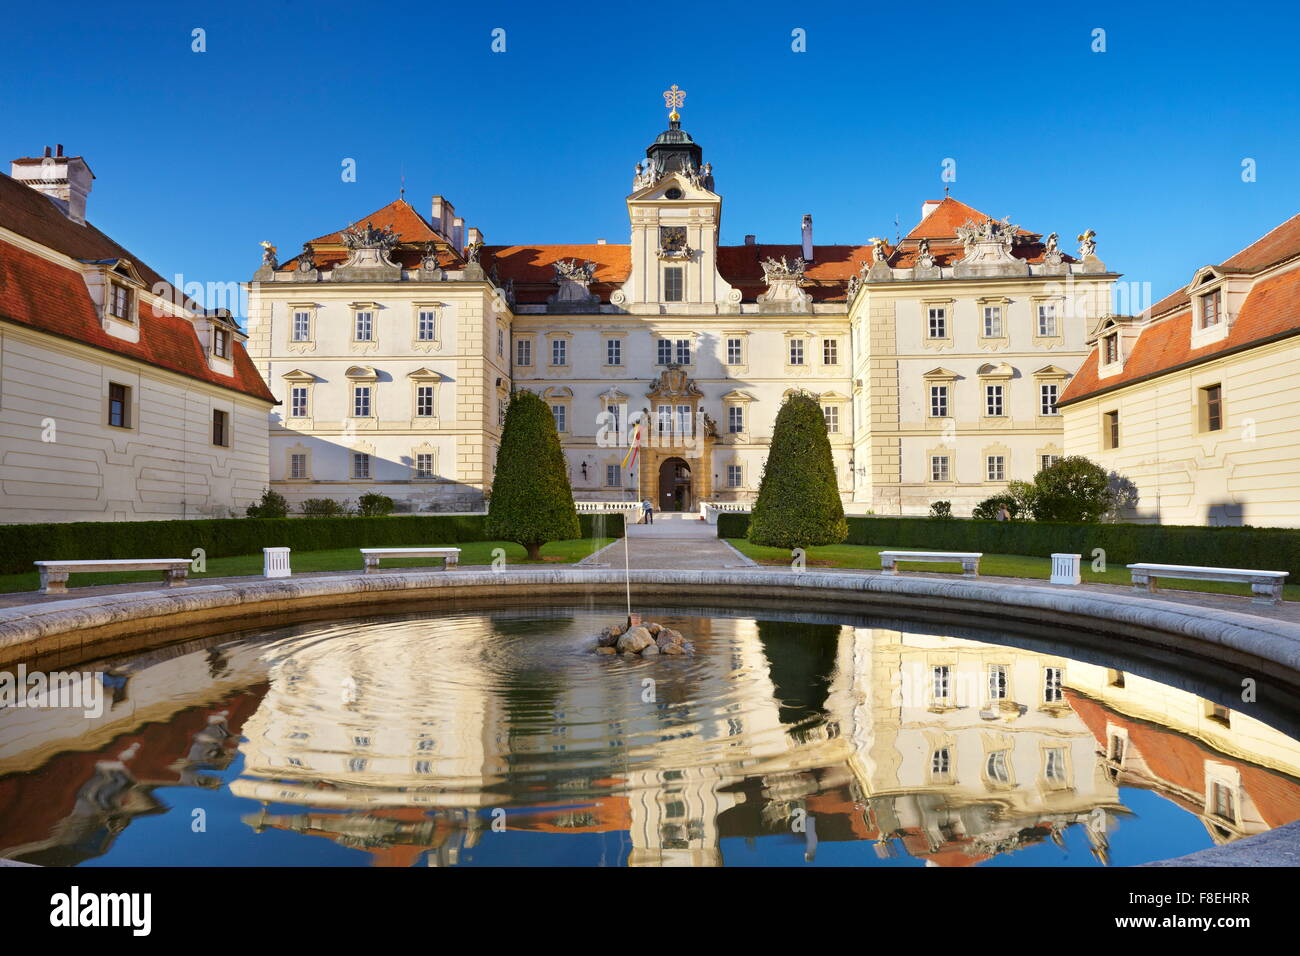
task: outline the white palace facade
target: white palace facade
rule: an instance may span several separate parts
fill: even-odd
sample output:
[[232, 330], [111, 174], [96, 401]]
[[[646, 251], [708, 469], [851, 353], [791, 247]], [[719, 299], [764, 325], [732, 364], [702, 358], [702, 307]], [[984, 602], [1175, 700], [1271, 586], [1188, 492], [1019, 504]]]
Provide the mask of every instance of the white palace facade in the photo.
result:
[[[280, 403], [270, 418], [271, 483], [293, 503], [317, 496], [351, 500], [372, 489], [393, 497], [401, 511], [475, 510], [489, 491], [504, 409], [514, 388], [543, 395], [554, 412], [578, 500], [653, 500], [664, 509], [692, 509], [704, 501], [751, 502], [757, 493], [777, 411], [792, 389], [814, 393], [823, 407], [847, 511], [923, 515], [934, 500], [950, 500], [958, 515], [1064, 452], [1056, 401], [1087, 354], [1089, 328], [1108, 310], [1114, 275], [1096, 258], [1093, 234], [1085, 231], [1077, 257], [1060, 251], [1055, 233], [1044, 237], [950, 199], [923, 203], [920, 221], [904, 238], [853, 245], [816, 245], [805, 215], [798, 244], [719, 246], [722, 205], [711, 166], [675, 115], [638, 164], [627, 203], [630, 242], [577, 245], [487, 245], [443, 197], [435, 197], [427, 217], [401, 198], [342, 230], [305, 242], [302, 253], [282, 263], [270, 245], [249, 289], [248, 351]], [[646, 441], [634, 464], [623, 468], [628, 432], [644, 421]]]

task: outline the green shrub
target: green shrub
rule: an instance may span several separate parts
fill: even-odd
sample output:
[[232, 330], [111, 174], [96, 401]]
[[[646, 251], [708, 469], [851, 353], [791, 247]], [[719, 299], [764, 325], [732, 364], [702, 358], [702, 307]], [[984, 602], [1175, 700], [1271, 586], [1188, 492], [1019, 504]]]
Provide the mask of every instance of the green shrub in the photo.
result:
[[1114, 495], [1111, 486], [1111, 477], [1107, 471], [1083, 456], [1067, 456], [1060, 459], [1047, 468], [1041, 470], [1034, 476], [1032, 508], [1034, 519], [1042, 521], [1097, 522], [1114, 507]]
[[305, 516], [314, 517], [336, 517], [348, 514], [349, 510], [345, 504], [329, 498], [310, 498], [302, 501], [300, 505], [300, 513]]
[[952, 513], [951, 502], [947, 500], [941, 500], [932, 502], [929, 513], [931, 518], [938, 519], [952, 519]]
[[988, 497], [973, 508], [971, 517], [980, 520], [997, 520], [1000, 510], [1005, 507], [1008, 513], [1009, 518], [1014, 519], [1024, 516], [1021, 510], [1021, 503], [1015, 495], [1005, 493]]
[[539, 559], [541, 545], [548, 541], [573, 539], [578, 536], [580, 526], [567, 473], [567, 467], [550, 407], [532, 392], [522, 391], [513, 395], [509, 404], [497, 460], [486, 526], [490, 537], [516, 542], [524, 546], [530, 559]]
[[245, 512], [248, 518], [282, 518], [288, 516], [289, 506], [284, 496], [266, 487], [259, 502], [249, 505]]
[[394, 501], [389, 497], [376, 492], [369, 492], [359, 497], [357, 511], [360, 516], [367, 517], [381, 517], [391, 514], [394, 510]]
[[777, 415], [769, 452], [748, 529], [749, 540], [757, 544], [786, 548], [804, 547], [843, 542], [848, 532], [838, 487], [824, 415], [818, 402], [806, 393], [795, 393], [785, 401]]
[[[137, 558], [146, 557], [189, 558], [195, 548], [203, 548], [208, 558], [255, 554], [265, 547], [288, 547], [301, 552], [355, 547], [441, 545], [486, 540], [485, 515], [415, 515], [397, 518], [338, 517], [258, 519], [214, 519], [126, 522], [88, 522], [0, 525], [0, 574], [33, 572], [33, 560]], [[608, 537], [621, 537], [625, 528], [622, 514], [608, 514], [603, 516], [603, 532]], [[593, 538], [595, 515], [583, 514], [576, 537]]]

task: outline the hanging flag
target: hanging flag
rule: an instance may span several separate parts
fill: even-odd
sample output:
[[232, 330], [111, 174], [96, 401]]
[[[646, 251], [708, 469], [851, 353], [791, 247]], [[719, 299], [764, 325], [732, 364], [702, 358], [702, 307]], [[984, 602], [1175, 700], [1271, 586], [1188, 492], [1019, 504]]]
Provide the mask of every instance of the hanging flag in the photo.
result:
[[641, 425], [639, 422], [635, 427], [634, 433], [630, 447], [623, 460], [622, 465], [623, 468], [629, 468], [631, 464], [635, 463], [639, 448], [641, 433]]

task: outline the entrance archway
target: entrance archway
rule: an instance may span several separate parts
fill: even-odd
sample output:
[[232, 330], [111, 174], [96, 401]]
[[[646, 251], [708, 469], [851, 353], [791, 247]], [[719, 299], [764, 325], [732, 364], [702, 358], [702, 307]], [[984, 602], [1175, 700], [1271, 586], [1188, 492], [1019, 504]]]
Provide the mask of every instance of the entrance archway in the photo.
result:
[[688, 511], [694, 506], [691, 470], [687, 462], [679, 457], [669, 457], [660, 464], [659, 472], [658, 511]]

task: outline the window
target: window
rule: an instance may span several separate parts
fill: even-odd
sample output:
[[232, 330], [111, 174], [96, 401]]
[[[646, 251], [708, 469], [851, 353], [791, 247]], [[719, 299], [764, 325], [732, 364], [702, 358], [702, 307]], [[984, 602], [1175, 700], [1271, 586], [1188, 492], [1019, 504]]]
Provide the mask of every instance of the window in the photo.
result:
[[657, 342], [657, 365], [668, 365], [672, 363], [672, 341], [667, 339], [659, 339]]
[[1063, 699], [1062, 680], [1062, 667], [1045, 667], [1044, 672], [1044, 685], [1043, 698], [1045, 703], [1057, 703]]
[[1231, 788], [1221, 782], [1215, 781], [1212, 785], [1212, 795], [1211, 808], [1214, 815], [1230, 822], [1235, 821], [1235, 805], [1234, 796]]
[[621, 467], [617, 464], [606, 465], [606, 486], [613, 488], [618, 488], [622, 486], [621, 475]]
[[551, 341], [551, 365], [556, 366], [563, 366], [567, 365], [567, 340], [562, 338], [558, 338]]
[[726, 360], [728, 365], [737, 365], [742, 364], [742, 339], [738, 337], [727, 338], [727, 358]]
[[[434, 341], [436, 334], [436, 314], [434, 310], [428, 309], [420, 309], [417, 316], [417, 341]], [[502, 332], [498, 331], [499, 337]]]
[[1217, 325], [1221, 321], [1222, 315], [1221, 305], [1222, 299], [1221, 289], [1200, 297], [1201, 311], [1201, 318], [1200, 327], [1204, 329]]
[[986, 774], [989, 780], [996, 783], [1006, 784], [1010, 782], [1009, 766], [1006, 750], [1000, 750], [989, 753], [986, 763]]
[[506, 355], [506, 330], [497, 325], [497, 355]]
[[1108, 686], [1119, 688], [1125, 688], [1125, 675], [1122, 670], [1114, 669], [1108, 669], [1107, 674], [1107, 680]]
[[741, 488], [743, 481], [743, 470], [741, 465], [732, 464], [728, 466], [727, 476], [728, 480], [728, 487], [733, 488]]
[[225, 447], [230, 444], [229, 427], [229, 415], [226, 411], [214, 409], [212, 419], [212, 444]]
[[1006, 666], [995, 664], [988, 667], [988, 697], [990, 701], [1007, 699], [1008, 693], [1008, 683]]
[[823, 364], [828, 365], [838, 365], [838, 340], [834, 339], [823, 339]]
[[1002, 333], [1002, 310], [1000, 306], [984, 306], [983, 311], [983, 335], [990, 338], [1001, 337]]
[[557, 432], [562, 433], [567, 432], [567, 407], [561, 404], [551, 405], [551, 409], [555, 422]]
[[1037, 310], [1038, 316], [1038, 335], [1042, 337], [1048, 337], [1057, 335], [1057, 326], [1056, 305], [1052, 303], [1040, 303]]
[[108, 424], [113, 427], [130, 428], [130, 388], [119, 384], [109, 384], [109, 405]]
[[678, 339], [675, 344], [676, 350], [675, 360], [677, 365], [688, 365], [691, 361], [691, 343], [689, 339]]
[[791, 339], [789, 343], [789, 365], [800, 366], [804, 364], [804, 341], [801, 339]]
[[931, 481], [936, 482], [946, 482], [950, 480], [949, 456], [943, 455], [941, 456], [931, 456], [930, 460], [931, 472]]
[[928, 338], [947, 338], [946, 308], [942, 307], [930, 307], [928, 310]]
[[672, 423], [672, 405], [660, 405], [656, 408], [658, 421], [657, 428], [658, 434], [663, 435], [671, 433]]
[[309, 391], [306, 386], [295, 386], [291, 388], [290, 416], [299, 418], [308, 416], [308, 395]]
[[951, 752], [949, 747], [937, 748], [932, 752], [931, 765], [931, 775], [935, 778], [947, 778], [951, 772]]
[[355, 479], [369, 479], [371, 476], [371, 459], [369, 454], [363, 453], [354, 453], [352, 457], [353, 465], [352, 477]]
[[693, 434], [692, 420], [692, 408], [690, 405], [680, 404], [676, 406], [676, 434], [684, 436], [688, 436]]
[[354, 340], [360, 342], [366, 342], [373, 341], [373, 312], [367, 310], [355, 312], [354, 333]]
[[1103, 441], [1105, 449], [1114, 449], [1119, 447], [1120, 441], [1120, 424], [1119, 411], [1109, 411], [1103, 415]]
[[1211, 703], [1207, 717], [1211, 720], [1225, 727], [1231, 727], [1231, 713], [1228, 708], [1216, 703]]
[[991, 455], [987, 457], [987, 480], [993, 482], [1000, 482], [1006, 480], [1005, 475], [1005, 456], [999, 455]]
[[608, 424], [615, 436], [620, 436], [620, 445], [621, 443], [621, 406], [616, 404], [606, 404], [606, 410], [609, 414], [609, 419]]
[[434, 477], [433, 470], [433, 453], [417, 453], [415, 457], [416, 472], [415, 477], [425, 479]]
[[930, 390], [930, 417], [945, 418], [949, 415], [948, 385], [931, 385]]
[[991, 417], [998, 417], [1004, 415], [1004, 385], [985, 385], [986, 404], [985, 415]]
[[1040, 470], [1049, 468], [1054, 465], [1059, 459], [1059, 455], [1048, 454], [1040, 456]]
[[353, 391], [353, 417], [370, 417], [371, 413], [371, 387], [367, 385], [355, 385]]
[[419, 385], [416, 389], [416, 417], [434, 417], [434, 386], [430, 385]]
[[744, 407], [733, 405], [728, 408], [728, 432], [732, 434], [744, 433]]
[[1118, 335], [1114, 333], [1102, 337], [1103, 365], [1109, 365], [1119, 361], [1118, 340]]
[[1046, 416], [1059, 414], [1056, 404], [1059, 394], [1059, 385], [1055, 383], [1041, 383], [1040, 388], [1040, 415]]
[[213, 354], [218, 357], [223, 358], [230, 358], [230, 334], [229, 330], [218, 328], [213, 328]]
[[1113, 734], [1110, 738], [1108, 752], [1110, 760], [1117, 763], [1122, 763], [1124, 759], [1126, 750], [1126, 738], [1118, 734]]
[[309, 341], [311, 336], [311, 313], [308, 311], [294, 311], [293, 316], [291, 339], [295, 342], [300, 342]]
[[502, 398], [497, 398], [498, 426], [504, 426], [508, 408], [508, 403], [506, 399]]
[[665, 267], [664, 272], [664, 302], [683, 302], [683, 271], [681, 267]]
[[1054, 784], [1063, 784], [1066, 780], [1066, 760], [1065, 749], [1060, 747], [1046, 748], [1043, 753], [1044, 761], [1044, 779], [1048, 782]]
[[1200, 401], [1202, 428], [1203, 431], [1217, 431], [1222, 429], [1223, 423], [1221, 385], [1217, 384], [1200, 389]]
[[839, 410], [838, 406], [830, 405], [824, 405], [822, 409], [828, 433], [836, 435], [839, 431]]
[[303, 479], [307, 478], [307, 455], [304, 453], [292, 453], [290, 457], [289, 477], [292, 479]]
[[110, 315], [127, 322], [132, 321], [131, 310], [131, 293], [130, 288], [115, 282], [110, 284], [108, 308]]
[[532, 366], [532, 342], [528, 339], [522, 339], [516, 342], [516, 364], [520, 366]]
[[946, 665], [934, 665], [932, 669], [932, 699], [936, 702], [948, 701], [950, 694], [950, 667]]
[[618, 366], [622, 365], [622, 339], [608, 339], [606, 342], [606, 364], [612, 366]]

